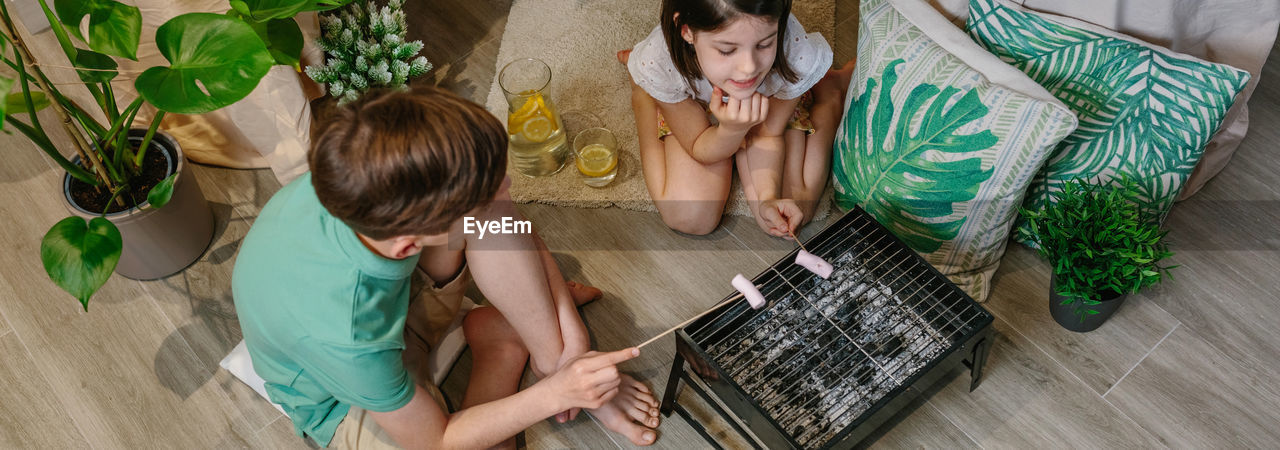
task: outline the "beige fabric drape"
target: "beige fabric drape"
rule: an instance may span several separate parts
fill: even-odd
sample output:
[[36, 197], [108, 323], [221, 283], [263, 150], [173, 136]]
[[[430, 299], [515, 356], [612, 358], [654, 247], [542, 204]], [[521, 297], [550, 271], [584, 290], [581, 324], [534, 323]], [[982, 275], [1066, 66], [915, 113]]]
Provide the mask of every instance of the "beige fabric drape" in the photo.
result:
[[[1219, 131], [1206, 146], [1202, 160], [1185, 184], [1179, 199], [1184, 199], [1194, 194], [1225, 167], [1245, 134], [1249, 123], [1247, 102], [1259, 81], [1262, 67], [1275, 42], [1280, 24], [1280, 0], [1011, 0], [1030, 9], [1085, 21], [1182, 53], [1213, 62], [1222, 63], [1250, 72], [1252, 78], [1227, 115]], [[949, 18], [962, 22], [967, 16], [967, 0], [931, 0], [932, 4]]]
[[[161, 127], [177, 139], [189, 159], [199, 163], [238, 168], [271, 168], [283, 185], [307, 170], [305, 156], [308, 148], [311, 116], [309, 101], [323, 94], [322, 88], [289, 67], [275, 66], [248, 97], [228, 107], [202, 115], [167, 114]], [[155, 29], [171, 18], [188, 12], [205, 12], [224, 13], [229, 7], [226, 0], [122, 0], [139, 8], [142, 16], [141, 42], [137, 62], [117, 58], [121, 72], [112, 85], [121, 108], [137, 97], [133, 83], [139, 73], [152, 66], [168, 64], [154, 44]], [[29, 44], [45, 71], [63, 92], [87, 110], [94, 110], [94, 101], [87, 91], [77, 86], [78, 80], [60, 49], [52, 32], [46, 30], [31, 39]], [[297, 17], [307, 43], [303, 53], [303, 66], [318, 60], [324, 55], [314, 44], [319, 32], [316, 14], [308, 13]], [[154, 114], [155, 109], [147, 105], [139, 114], [134, 126], [145, 126]], [[87, 47], [77, 41], [76, 46]]]

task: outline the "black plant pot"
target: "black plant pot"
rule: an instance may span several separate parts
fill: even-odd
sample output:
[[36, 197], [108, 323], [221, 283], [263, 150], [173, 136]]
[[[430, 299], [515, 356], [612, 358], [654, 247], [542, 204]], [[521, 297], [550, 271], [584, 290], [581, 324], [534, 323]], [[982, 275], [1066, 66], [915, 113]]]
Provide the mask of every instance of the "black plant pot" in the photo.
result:
[[1091, 306], [1084, 305], [1085, 308], [1096, 310], [1098, 314], [1085, 314], [1083, 321], [1076, 311], [1075, 301], [1063, 305], [1064, 300], [1070, 299], [1075, 300], [1075, 296], [1064, 296], [1059, 294], [1056, 285], [1056, 277], [1051, 277], [1049, 300], [1049, 310], [1055, 321], [1068, 330], [1079, 332], [1087, 332], [1096, 329], [1111, 317], [1119, 308], [1128, 296], [1112, 291], [1100, 293], [1099, 304]]

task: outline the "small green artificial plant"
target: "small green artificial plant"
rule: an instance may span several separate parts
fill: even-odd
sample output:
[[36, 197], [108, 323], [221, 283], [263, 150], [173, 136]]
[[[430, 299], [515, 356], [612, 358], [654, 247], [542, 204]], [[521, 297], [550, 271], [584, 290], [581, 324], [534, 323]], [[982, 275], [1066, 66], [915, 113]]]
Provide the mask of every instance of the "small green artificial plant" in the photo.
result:
[[[159, 208], [169, 201], [176, 178], [172, 175], [149, 188], [138, 177], [153, 137], [165, 113], [202, 114], [234, 103], [250, 94], [274, 64], [298, 67], [304, 37], [293, 17], [303, 11], [324, 11], [344, 6], [352, 0], [229, 0], [227, 14], [189, 13], [171, 18], [157, 28], [153, 42], [169, 64], [152, 67], [138, 74], [133, 84], [139, 95], [135, 98], [118, 98], [114, 91], [119, 73], [116, 58], [137, 60], [143, 18], [139, 8], [114, 0], [37, 0], [67, 61], [36, 61], [4, 1], [0, 0], [0, 61], [15, 75], [0, 74], [0, 131], [18, 130], [72, 177], [108, 196], [109, 209], [90, 221], [74, 216], [61, 220], [47, 232], [40, 247], [43, 266], [54, 283], [77, 298], [87, 311], [88, 299], [107, 281], [117, 265], [124, 245], [118, 228], [104, 216], [113, 208]], [[61, 67], [74, 68], [80, 81], [76, 85], [92, 94], [94, 105], [81, 105], [69, 98], [44, 72]], [[145, 125], [146, 135], [135, 147], [127, 135], [144, 103], [159, 110]], [[69, 136], [78, 161], [65, 157], [45, 129], [57, 126]], [[57, 124], [42, 123], [36, 113], [45, 108], [53, 109]], [[131, 189], [148, 191], [146, 196], [130, 195]]]
[[1040, 211], [1021, 209], [1020, 213], [1028, 224], [1018, 232], [1029, 242], [1033, 243], [1040, 255], [1051, 263], [1058, 293], [1064, 297], [1062, 305], [1071, 306], [1082, 322], [1087, 315], [1099, 314], [1095, 307], [1103, 293], [1130, 294], [1157, 283], [1176, 266], [1161, 266], [1159, 262], [1172, 255], [1163, 239], [1168, 231], [1161, 230], [1157, 216], [1143, 210], [1138, 201], [1139, 187], [1129, 178], [1121, 177], [1106, 183], [1077, 178], [1064, 184], [1061, 191], [1054, 193], [1054, 201]]
[[411, 79], [426, 73], [433, 67], [424, 56], [417, 56], [423, 47], [422, 41], [405, 41], [407, 28], [402, 0], [389, 0], [388, 4], [379, 9], [373, 1], [356, 1], [332, 14], [321, 15], [322, 33], [318, 43], [328, 56], [324, 64], [308, 66], [306, 72], [315, 82], [327, 84], [331, 96], [338, 99], [340, 105], [357, 99], [363, 92], [376, 87], [401, 88]]

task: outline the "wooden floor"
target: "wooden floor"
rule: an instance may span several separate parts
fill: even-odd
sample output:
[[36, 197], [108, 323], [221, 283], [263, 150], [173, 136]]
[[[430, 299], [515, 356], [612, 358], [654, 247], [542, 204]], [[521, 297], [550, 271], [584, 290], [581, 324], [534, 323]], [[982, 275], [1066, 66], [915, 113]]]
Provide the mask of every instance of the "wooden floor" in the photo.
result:
[[[1175, 279], [1131, 299], [1108, 324], [1089, 334], [1072, 334], [1053, 323], [1046, 314], [1048, 267], [1023, 246], [1011, 245], [987, 306], [996, 316], [997, 337], [981, 388], [970, 393], [965, 372], [943, 381], [875, 436], [874, 447], [986, 448], [1089, 447], [1266, 448], [1280, 442], [1280, 308], [1280, 188], [1280, 159], [1273, 156], [1280, 139], [1280, 61], [1271, 61], [1252, 100], [1250, 133], [1231, 165], [1195, 197], [1176, 206], [1168, 222], [1177, 265]], [[112, 277], [84, 314], [74, 300], [50, 283], [39, 264], [38, 242], [48, 227], [66, 214], [54, 197], [60, 172], [25, 139], [0, 134], [6, 162], [0, 165], [0, 215], [6, 224], [0, 246], [0, 448], [303, 448], [309, 444], [293, 436], [289, 421], [216, 364], [241, 338], [228, 284], [236, 249], [261, 207], [280, 186], [268, 170], [244, 171], [198, 166], [192, 169], [213, 207], [218, 223], [214, 245], [197, 264], [179, 275], [147, 283]], [[656, 215], [616, 210], [589, 210], [526, 205], [521, 210], [534, 221], [569, 277], [601, 287], [608, 295], [583, 311], [599, 349], [628, 346], [697, 312], [726, 293], [725, 283], [734, 273], [756, 274], [790, 249], [787, 243], [764, 236], [750, 220], [730, 217], [716, 233], [700, 238], [681, 237], [666, 229]], [[438, 65], [428, 79], [482, 103], [487, 95], [509, 2], [502, 0], [408, 2], [414, 37], [428, 43], [423, 53]], [[630, 446], [585, 416], [568, 425], [538, 424], [525, 435], [530, 448], [606, 448]], [[661, 392], [673, 352], [673, 341], [665, 339], [622, 367]], [[707, 446], [681, 418], [666, 418], [658, 448], [699, 448]], [[842, 0], [835, 44], [838, 61], [852, 56], [856, 26]], [[456, 395], [470, 365], [465, 355], [445, 387]]]

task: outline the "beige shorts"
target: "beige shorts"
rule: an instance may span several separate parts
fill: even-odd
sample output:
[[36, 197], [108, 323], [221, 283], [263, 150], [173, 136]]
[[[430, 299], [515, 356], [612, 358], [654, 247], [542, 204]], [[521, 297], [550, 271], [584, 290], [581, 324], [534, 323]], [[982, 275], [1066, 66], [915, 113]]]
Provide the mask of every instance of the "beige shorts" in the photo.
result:
[[[443, 338], [443, 334], [456, 316], [462, 304], [465, 291], [472, 279], [465, 265], [454, 278], [442, 287], [427, 286], [411, 299], [404, 334], [406, 348], [402, 356], [406, 368], [417, 383], [429, 393], [447, 414], [449, 409], [443, 395], [432, 380], [426, 364], [432, 348]], [[399, 449], [400, 448], [364, 409], [352, 406], [344, 419], [337, 428], [330, 447], [342, 449], [363, 450]]]

